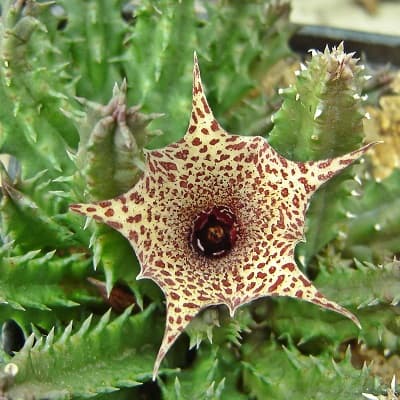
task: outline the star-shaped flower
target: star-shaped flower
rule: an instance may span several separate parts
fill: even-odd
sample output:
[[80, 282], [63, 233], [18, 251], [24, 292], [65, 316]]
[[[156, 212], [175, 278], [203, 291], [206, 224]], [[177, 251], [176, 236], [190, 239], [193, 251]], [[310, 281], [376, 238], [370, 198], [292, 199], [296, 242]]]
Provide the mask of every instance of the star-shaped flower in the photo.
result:
[[321, 161], [293, 162], [281, 156], [261, 137], [247, 137], [228, 134], [215, 119], [205, 96], [195, 55], [193, 79], [193, 97], [191, 117], [187, 132], [181, 140], [158, 150], [146, 151], [146, 168], [143, 176], [131, 190], [119, 197], [90, 204], [73, 204], [71, 210], [105, 223], [117, 230], [129, 240], [140, 262], [141, 270], [136, 279], [150, 278], [158, 284], [166, 296], [167, 312], [165, 333], [154, 367], [154, 379], [166, 353], [183, 330], [200, 310], [210, 305], [225, 304], [233, 316], [238, 307], [258, 298], [268, 296], [289, 296], [308, 301], [342, 314], [360, 326], [356, 317], [341, 306], [325, 298], [298, 268], [294, 260], [294, 248], [303, 237], [305, 213], [311, 197], [318, 187], [362, 155], [370, 145], [341, 157]]

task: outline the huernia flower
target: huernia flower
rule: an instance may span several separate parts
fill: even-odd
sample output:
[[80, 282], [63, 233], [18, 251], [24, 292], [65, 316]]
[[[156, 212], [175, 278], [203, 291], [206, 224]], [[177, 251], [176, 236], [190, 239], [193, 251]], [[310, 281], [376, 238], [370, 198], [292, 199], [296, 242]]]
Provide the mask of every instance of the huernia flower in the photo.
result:
[[294, 162], [284, 158], [273, 149], [264, 138], [228, 134], [215, 119], [205, 96], [197, 60], [195, 55], [193, 78], [193, 97], [191, 117], [186, 134], [182, 139], [161, 149], [146, 151], [146, 166], [144, 174], [131, 190], [115, 198], [89, 204], [75, 204], [70, 206], [73, 211], [107, 224], [117, 230], [129, 240], [140, 262], [141, 270], [136, 279], [152, 279], [165, 293], [167, 308], [165, 334], [154, 366], [153, 379], [157, 376], [159, 366], [165, 355], [180, 334], [199, 311], [209, 305], [226, 304], [232, 317], [239, 306], [264, 296], [288, 296], [308, 301], [344, 315], [360, 326], [358, 319], [350, 312], [322, 295], [299, 269], [294, 260], [294, 248], [303, 237], [305, 215], [311, 196], [325, 182], [366, 152], [370, 145], [340, 157], [320, 161]]

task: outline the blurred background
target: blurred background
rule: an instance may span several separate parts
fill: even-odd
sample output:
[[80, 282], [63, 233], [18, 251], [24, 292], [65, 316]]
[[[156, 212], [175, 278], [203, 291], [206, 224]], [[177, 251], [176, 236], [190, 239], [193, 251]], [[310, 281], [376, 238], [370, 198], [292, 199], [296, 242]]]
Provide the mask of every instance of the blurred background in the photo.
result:
[[[303, 54], [312, 47], [322, 51], [326, 44], [332, 46], [343, 40], [347, 51], [356, 51], [359, 55], [366, 54], [368, 61], [373, 63], [378, 61], [382, 65], [400, 66], [400, 0], [291, 0], [292, 7], [291, 18], [292, 22], [306, 27], [291, 42], [293, 49]], [[383, 35], [398, 36], [398, 39], [394, 38], [390, 40], [386, 37], [375, 37], [374, 34]], [[8, 157], [0, 154], [0, 161], [7, 164]], [[359, 36], [356, 32], [355, 36], [347, 30], [362, 32]], [[315, 30], [312, 26], [318, 26]], [[334, 28], [333, 32], [328, 28]]]
[[292, 21], [304, 25], [320, 25], [345, 29], [357, 30], [392, 35], [400, 35], [400, 0], [326, 0], [322, 1], [318, 0], [292, 0]]

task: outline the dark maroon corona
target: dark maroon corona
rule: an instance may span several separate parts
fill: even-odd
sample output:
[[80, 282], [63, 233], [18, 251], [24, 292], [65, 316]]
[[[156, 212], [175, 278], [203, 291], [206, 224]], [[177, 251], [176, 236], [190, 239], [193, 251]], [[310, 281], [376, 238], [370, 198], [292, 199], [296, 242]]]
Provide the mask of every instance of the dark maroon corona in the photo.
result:
[[232, 248], [236, 241], [238, 230], [234, 213], [227, 206], [215, 206], [210, 210], [201, 212], [196, 218], [193, 225], [190, 239], [192, 247], [200, 254], [209, 257], [221, 257], [227, 254]]

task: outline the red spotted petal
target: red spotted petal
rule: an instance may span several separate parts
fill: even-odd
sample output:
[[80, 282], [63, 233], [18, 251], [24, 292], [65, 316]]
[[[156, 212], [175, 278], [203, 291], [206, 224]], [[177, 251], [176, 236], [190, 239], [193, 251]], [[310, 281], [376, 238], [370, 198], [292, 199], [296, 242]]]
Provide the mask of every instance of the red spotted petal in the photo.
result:
[[109, 225], [123, 234], [131, 243], [141, 264], [141, 271], [137, 279], [148, 278], [156, 282], [165, 294], [167, 302], [167, 316], [165, 333], [154, 368], [154, 378], [161, 362], [170, 347], [196, 314], [204, 307], [219, 304], [226, 304], [232, 316], [239, 306], [265, 296], [289, 296], [308, 301], [342, 314], [360, 326], [357, 318], [350, 312], [324, 297], [301, 272], [295, 263], [293, 255], [295, 246], [303, 237], [305, 213], [311, 196], [323, 183], [365, 153], [367, 146], [344, 156], [328, 160], [298, 163], [286, 159], [277, 153], [264, 138], [231, 135], [224, 131], [214, 117], [205, 96], [196, 56], [195, 57], [193, 79], [193, 105], [188, 129], [183, 139], [164, 148], [146, 152], [146, 169], [144, 175], [130, 191], [116, 198], [90, 204], [76, 204], [71, 206], [71, 210]]

